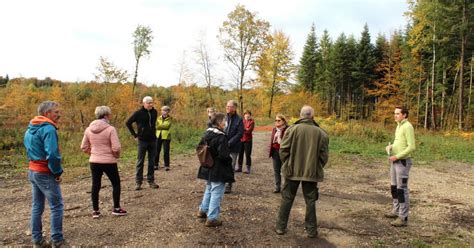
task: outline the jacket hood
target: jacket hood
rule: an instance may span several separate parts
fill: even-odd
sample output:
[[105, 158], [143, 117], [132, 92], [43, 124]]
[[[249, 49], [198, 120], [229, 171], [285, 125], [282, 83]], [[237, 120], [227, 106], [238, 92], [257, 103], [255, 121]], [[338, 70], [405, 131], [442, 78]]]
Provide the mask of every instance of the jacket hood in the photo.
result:
[[44, 116], [35, 116], [30, 122], [28, 128], [28, 132], [32, 133], [33, 134], [37, 132], [40, 129], [45, 126], [50, 125], [54, 126], [57, 130], [57, 124], [50, 119]]
[[300, 119], [293, 124], [305, 123], [312, 124], [313, 124], [318, 127], [320, 127], [318, 123], [312, 119], [311, 119], [304, 118]]
[[111, 125], [104, 120], [102, 119], [98, 120], [95, 120], [89, 124], [89, 130], [93, 133], [97, 134], [101, 132], [111, 126]]
[[225, 133], [221, 130], [217, 128], [213, 127], [209, 128], [208, 128], [205, 133], [204, 138], [207, 140], [213, 139], [213, 138], [218, 136], [221, 135], [225, 135]]

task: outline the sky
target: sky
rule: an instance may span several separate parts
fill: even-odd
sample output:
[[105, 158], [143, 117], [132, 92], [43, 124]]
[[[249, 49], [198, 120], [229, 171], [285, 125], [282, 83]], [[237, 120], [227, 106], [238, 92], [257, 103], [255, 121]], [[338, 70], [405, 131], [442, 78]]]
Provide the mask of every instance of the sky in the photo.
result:
[[249, 10], [257, 13], [258, 18], [268, 21], [272, 30], [281, 30], [290, 37], [291, 46], [295, 54], [295, 64], [299, 61], [311, 24], [315, 24], [317, 37], [321, 37], [322, 31], [326, 28], [334, 41], [343, 31], [347, 35], [353, 34], [358, 39], [363, 27], [367, 22], [373, 43], [378, 33], [388, 36], [396, 29], [403, 29], [408, 21], [404, 14], [409, 8], [406, 0], [251, 0], [99, 0], [16, 0], [0, 2], [0, 76], [12, 78], [21, 77], [34, 77], [41, 79], [48, 77], [66, 82], [94, 81], [94, 74], [98, 72], [99, 58], [104, 56], [118, 67], [128, 72], [132, 82], [135, 65], [132, 34], [138, 25], [148, 26], [152, 29], [154, 38], [152, 42], [150, 56], [141, 59], [138, 74], [138, 81], [149, 85], [168, 86], [177, 84], [184, 64], [188, 71], [186, 79], [199, 84], [203, 81], [196, 63], [197, 57], [193, 51], [203, 33], [214, 65], [212, 73], [220, 85], [232, 84], [232, 69], [223, 58], [223, 51], [216, 37], [220, 26], [237, 4], [242, 4]]

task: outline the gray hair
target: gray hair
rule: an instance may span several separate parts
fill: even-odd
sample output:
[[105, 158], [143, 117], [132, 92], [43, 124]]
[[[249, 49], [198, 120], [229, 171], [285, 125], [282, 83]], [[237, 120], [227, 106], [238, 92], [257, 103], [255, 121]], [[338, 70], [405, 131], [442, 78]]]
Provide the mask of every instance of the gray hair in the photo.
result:
[[234, 100], [230, 100], [226, 103], [232, 103], [234, 106], [235, 107], [237, 108], [238, 106], [238, 102]]
[[52, 101], [45, 101], [41, 103], [40, 103], [37, 109], [38, 115], [42, 115], [43, 116], [47, 113], [51, 111], [53, 109], [59, 106], [59, 103]]
[[308, 119], [312, 119], [314, 116], [314, 109], [310, 106], [308, 105], [304, 105], [301, 110], [300, 113], [300, 117], [303, 118]]
[[211, 116], [210, 122], [213, 127], [218, 127], [218, 125], [224, 121], [226, 116], [224, 113], [218, 112]]
[[170, 112], [171, 108], [170, 107], [165, 105], [165, 106], [162, 107], [161, 110], [164, 111]]
[[153, 102], [153, 98], [150, 96], [146, 96], [144, 97], [142, 102], [145, 103]]
[[111, 109], [107, 106], [100, 106], [96, 107], [95, 111], [95, 115], [97, 119], [101, 119], [105, 117], [103, 116], [110, 115], [111, 113]]

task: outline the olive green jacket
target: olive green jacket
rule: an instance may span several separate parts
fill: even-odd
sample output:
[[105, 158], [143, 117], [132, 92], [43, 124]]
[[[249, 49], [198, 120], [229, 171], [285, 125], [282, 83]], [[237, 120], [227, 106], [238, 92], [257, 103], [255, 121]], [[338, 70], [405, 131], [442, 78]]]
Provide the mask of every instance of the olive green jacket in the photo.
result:
[[328, 150], [329, 138], [326, 132], [320, 128], [318, 124], [311, 119], [301, 119], [287, 129], [280, 145], [280, 157], [283, 165], [281, 170], [282, 174], [286, 179], [300, 181], [321, 182], [324, 178], [324, 167], [328, 160]]
[[171, 140], [170, 127], [171, 129], [171, 117], [169, 116], [163, 119], [163, 116], [161, 115], [157, 118], [156, 125], [156, 137], [159, 138], [161, 134], [161, 139], [166, 140]]

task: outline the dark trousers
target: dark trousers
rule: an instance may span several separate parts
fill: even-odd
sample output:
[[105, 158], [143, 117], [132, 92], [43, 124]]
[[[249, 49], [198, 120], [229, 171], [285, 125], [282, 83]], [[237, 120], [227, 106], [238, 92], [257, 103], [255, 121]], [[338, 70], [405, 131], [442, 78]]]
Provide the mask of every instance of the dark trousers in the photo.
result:
[[110, 164], [106, 164], [90, 163], [90, 167], [92, 176], [92, 191], [91, 195], [93, 210], [98, 211], [99, 209], [99, 192], [101, 188], [101, 181], [103, 173], [105, 173], [109, 179], [112, 185], [113, 190], [112, 191], [114, 208], [120, 208], [120, 198], [121, 190], [120, 179], [117, 165], [116, 163]]
[[[302, 184], [303, 193], [306, 205], [305, 224], [306, 229], [307, 233], [312, 234], [317, 234], [316, 221], [316, 205], [315, 203], [318, 198], [318, 194], [317, 183], [313, 182], [301, 181]], [[290, 213], [300, 182], [300, 181], [294, 181], [286, 179], [282, 189], [282, 197], [277, 221], [276, 225], [278, 229], [282, 230], [286, 229]]]
[[276, 190], [280, 190], [281, 188], [281, 172], [282, 162], [279, 155], [279, 151], [275, 149], [272, 149], [271, 156], [273, 161], [273, 165], [275, 182], [275, 188]]
[[138, 150], [136, 168], [136, 183], [141, 184], [143, 180], [143, 170], [145, 158], [146, 153], [148, 152], [148, 161], [147, 180], [149, 183], [154, 182], [154, 166], [156, 154], [156, 140], [148, 141], [146, 141], [138, 140]]
[[165, 167], [169, 167], [170, 163], [170, 144], [171, 140], [166, 140], [159, 138], [158, 138], [156, 143], [157, 143], [156, 157], [154, 165], [157, 166], [159, 166], [159, 162], [160, 154], [162, 146], [163, 146], [164, 152], [164, 165]]
[[239, 168], [241, 168], [243, 164], [244, 153], [245, 153], [245, 157], [247, 169], [251, 167], [251, 160], [252, 144], [252, 140], [251, 140], [247, 142], [242, 142], [241, 148], [239, 154], [238, 160], [238, 164]]

